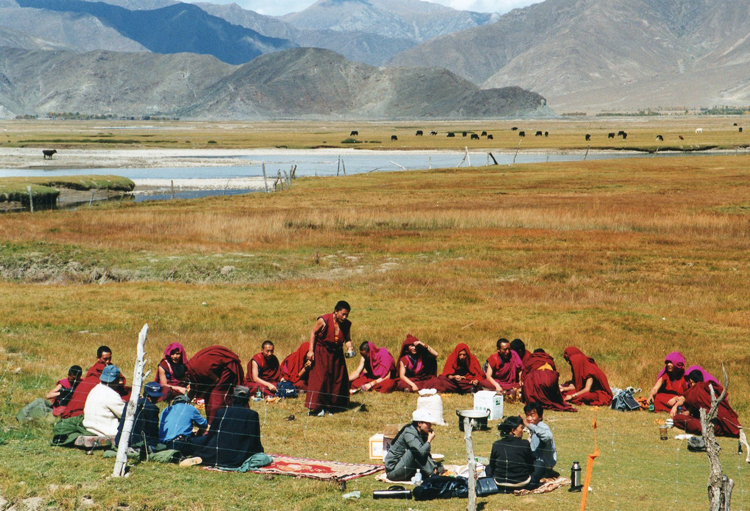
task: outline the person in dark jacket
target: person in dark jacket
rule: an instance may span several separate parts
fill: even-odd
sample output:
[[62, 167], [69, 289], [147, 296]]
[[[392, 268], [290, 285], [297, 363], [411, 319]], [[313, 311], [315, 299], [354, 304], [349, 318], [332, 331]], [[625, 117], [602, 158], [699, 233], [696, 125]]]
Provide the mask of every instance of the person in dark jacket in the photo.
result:
[[500, 440], [493, 443], [489, 464], [486, 468], [487, 475], [494, 478], [501, 490], [508, 493], [514, 490], [526, 488], [531, 481], [531, 475], [534, 469], [534, 457], [529, 442], [523, 439], [523, 420], [518, 416], [511, 416], [498, 426], [502, 436]]
[[[144, 397], [139, 398], [137, 403], [134, 421], [130, 436], [129, 447], [143, 442], [144, 435], [149, 448], [154, 449], [159, 442], [159, 410], [155, 403], [159, 401], [163, 397], [161, 385], [156, 382], [149, 382], [144, 387]], [[115, 440], [115, 445], [119, 444], [124, 425], [128, 403], [127, 402], [124, 406], [117, 433]]]
[[209, 432], [194, 442], [200, 444], [193, 453], [194, 457], [181, 462], [181, 466], [196, 464], [226, 468], [238, 468], [249, 458], [254, 454], [264, 452], [261, 440], [259, 417], [257, 412], [248, 408], [250, 393], [249, 388], [245, 386], [236, 386], [232, 395], [232, 406], [219, 409], [210, 425]]

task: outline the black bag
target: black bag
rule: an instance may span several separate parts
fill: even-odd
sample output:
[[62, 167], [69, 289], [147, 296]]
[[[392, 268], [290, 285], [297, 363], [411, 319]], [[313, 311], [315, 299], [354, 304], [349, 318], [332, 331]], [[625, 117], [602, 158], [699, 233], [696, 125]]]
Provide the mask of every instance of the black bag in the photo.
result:
[[277, 385], [277, 390], [276, 395], [281, 398], [295, 398], [299, 395], [297, 389], [292, 382], [284, 380], [285, 381], [280, 381]]
[[610, 407], [614, 410], [623, 411], [633, 411], [640, 410], [640, 405], [633, 396], [632, 390], [628, 389], [619, 392], [614, 398]]
[[433, 475], [424, 480], [421, 485], [414, 488], [413, 492], [414, 500], [419, 501], [456, 498], [468, 498], [468, 479], [461, 477], [454, 477]]
[[477, 496], [484, 497], [490, 495], [496, 494], [501, 492], [494, 478], [495, 477], [482, 477], [477, 479], [476, 492]]
[[412, 499], [412, 495], [411, 491], [406, 489], [402, 486], [391, 486], [386, 490], [377, 490], [373, 492], [373, 499], [404, 499], [408, 500]]

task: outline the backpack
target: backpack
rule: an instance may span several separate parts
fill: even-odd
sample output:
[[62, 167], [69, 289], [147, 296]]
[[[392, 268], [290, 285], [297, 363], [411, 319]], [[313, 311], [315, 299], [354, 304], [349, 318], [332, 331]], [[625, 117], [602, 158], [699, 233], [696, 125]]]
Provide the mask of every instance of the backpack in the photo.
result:
[[612, 401], [611, 407], [613, 410], [624, 411], [633, 411], [640, 410], [640, 405], [633, 396], [633, 390], [629, 388], [621, 391], [615, 395]]
[[432, 475], [423, 481], [422, 484], [414, 488], [413, 493], [414, 500], [419, 501], [456, 498], [468, 498], [468, 479], [461, 477], [453, 477]]
[[284, 380], [285, 381], [280, 381], [277, 385], [277, 390], [276, 395], [281, 398], [295, 398], [299, 395], [297, 389], [292, 382]]

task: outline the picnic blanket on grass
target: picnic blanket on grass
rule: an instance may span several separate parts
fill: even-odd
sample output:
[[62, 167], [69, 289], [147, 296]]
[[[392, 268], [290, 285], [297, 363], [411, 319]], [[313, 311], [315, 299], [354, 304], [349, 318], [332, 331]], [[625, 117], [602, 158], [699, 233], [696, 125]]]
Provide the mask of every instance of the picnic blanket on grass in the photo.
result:
[[540, 494], [549, 493], [563, 486], [570, 485], [571, 482], [570, 479], [561, 476], [553, 480], [547, 482], [542, 485], [534, 490], [517, 490], [513, 492], [515, 496], [519, 496], [536, 494]]
[[282, 455], [271, 455], [273, 462], [262, 468], [251, 471], [255, 473], [262, 474], [285, 475], [303, 478], [334, 481], [346, 481], [383, 471], [384, 467], [380, 465], [356, 464], [333, 461], [298, 458]]

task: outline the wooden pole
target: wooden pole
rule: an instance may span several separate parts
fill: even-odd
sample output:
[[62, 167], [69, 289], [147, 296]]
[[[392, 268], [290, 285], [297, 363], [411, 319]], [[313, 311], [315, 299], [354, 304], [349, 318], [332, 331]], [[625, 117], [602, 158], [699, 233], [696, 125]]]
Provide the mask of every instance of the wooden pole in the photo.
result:
[[28, 194], [29, 194], [30, 208], [30, 212], [32, 213], [34, 212], [33, 201], [32, 187], [31, 186], [27, 186]]
[[516, 152], [513, 159], [513, 163], [511, 164], [515, 165], [516, 161], [516, 158], [520, 149], [522, 141], [522, 138], [519, 142]]
[[92, 189], [91, 191], [91, 195], [89, 204], [90, 208], [92, 206], [95, 193], [95, 190]]
[[129, 441], [134, 423], [138, 398], [140, 395], [144, 377], [143, 370], [146, 362], [145, 357], [145, 345], [147, 338], [148, 324], [145, 324], [140, 332], [137, 347], [137, 356], [135, 364], [131, 397], [126, 409], [122, 433], [118, 447], [116, 461], [113, 473], [113, 477], [122, 477], [126, 475], [127, 457], [127, 453], [129, 446]]
[[713, 386], [709, 385], [711, 396], [711, 407], [708, 411], [703, 408], [699, 410], [703, 436], [710, 465], [710, 473], [708, 483], [708, 494], [710, 501], [710, 511], [729, 511], [734, 481], [723, 473], [721, 462], [719, 458], [720, 447], [715, 440], [715, 431], [713, 421], [717, 417], [719, 404], [725, 399], [729, 383], [726, 369], [722, 366], [724, 381], [724, 389], [717, 399]]
[[590, 145], [588, 145], [585, 153], [583, 161], [586, 161], [587, 157], [590, 147]]
[[343, 159], [341, 161], [343, 174], [344, 176], [348, 175], [346, 173], [345, 163]]
[[269, 193], [269, 188], [267, 178], [265, 163], [263, 161], [262, 165], [262, 169], [264, 181], [265, 191], [267, 193]]
[[339, 154], [338, 163], [337, 172], [337, 176], [341, 175], [340, 174], [341, 162], [341, 157]]
[[491, 158], [495, 165], [499, 165], [493, 154], [490, 151], [488, 154], [490, 158]]
[[476, 461], [473, 448], [472, 434], [473, 420], [465, 416], [464, 421], [464, 429], [469, 472], [468, 483], [468, 502], [467, 511], [476, 511]]
[[170, 200], [173, 200], [174, 198], [174, 180], [171, 180], [171, 196]]
[[471, 167], [470, 155], [468, 149], [468, 147], [465, 147], [465, 151], [467, 162], [467, 166]]

